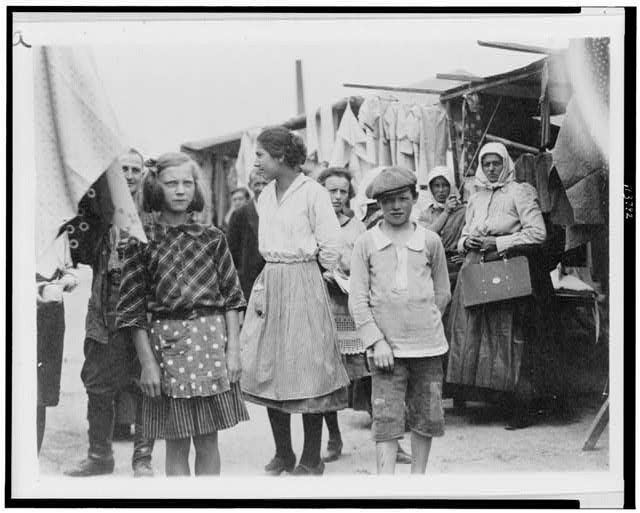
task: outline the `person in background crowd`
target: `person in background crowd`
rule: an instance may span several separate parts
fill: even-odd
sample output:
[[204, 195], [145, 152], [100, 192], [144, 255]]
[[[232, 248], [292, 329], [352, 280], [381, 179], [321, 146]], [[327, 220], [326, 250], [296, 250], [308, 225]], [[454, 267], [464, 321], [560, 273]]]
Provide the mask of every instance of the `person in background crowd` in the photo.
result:
[[441, 317], [451, 296], [444, 249], [438, 236], [411, 221], [410, 216], [417, 197], [415, 173], [403, 168], [390, 167], [381, 171], [367, 188], [367, 196], [378, 200], [384, 220], [356, 240], [351, 263], [351, 288], [349, 306], [361, 339], [371, 355], [373, 422], [372, 429], [376, 447], [377, 470], [379, 474], [394, 473], [399, 439], [403, 437], [405, 430], [405, 401], [411, 435], [412, 473], [425, 473], [433, 436], [444, 435], [444, 417], [442, 405], [442, 355], [448, 350]]
[[142, 367], [140, 382], [143, 393], [143, 435], [150, 438], [164, 438], [166, 445], [166, 476], [190, 475], [188, 456], [192, 439], [195, 449], [195, 475], [218, 475], [221, 468], [217, 433], [249, 418], [240, 389], [241, 364], [240, 360], [238, 310], [246, 305], [225, 236], [216, 227], [191, 222], [191, 213], [204, 209], [204, 196], [198, 182], [196, 163], [184, 153], [168, 153], [159, 157], [154, 171], [145, 178], [144, 189], [145, 210], [160, 212], [157, 222], [145, 225], [148, 245], [135, 241], [126, 247], [120, 298], [117, 307], [117, 326], [121, 332], [130, 333]]
[[[97, 248], [95, 261], [91, 265], [93, 272], [91, 294], [88, 305], [84, 351], [85, 359], [81, 374], [88, 398], [87, 418], [89, 425], [89, 446], [87, 458], [65, 472], [67, 476], [80, 477], [112, 473], [114, 468], [112, 441], [115, 417], [115, 398], [122, 390], [127, 390], [136, 397], [136, 421], [132, 462], [134, 477], [152, 476], [151, 455], [154, 440], [143, 437], [140, 423], [141, 405], [139, 389], [135, 384], [140, 375], [140, 368], [132, 342], [125, 334], [117, 330], [115, 324], [115, 310], [118, 299], [121, 276], [123, 251], [128, 242], [128, 234], [112, 225]], [[118, 159], [134, 200], [138, 201], [144, 159], [136, 150], [132, 149]]]
[[[259, 249], [267, 263], [252, 290], [241, 334], [243, 365], [243, 391], [246, 399], [267, 407], [276, 448], [276, 456], [264, 467], [267, 473], [276, 476], [287, 470], [295, 475], [321, 475], [324, 471], [321, 453], [323, 413], [347, 407], [346, 386], [350, 381], [342, 363], [321, 269], [333, 272], [340, 263], [340, 228], [327, 191], [316, 182], [302, 173], [300, 167], [306, 160], [306, 148], [301, 138], [284, 127], [265, 129], [257, 138], [256, 167], [271, 182], [265, 187], [258, 201], [259, 225]], [[302, 413], [304, 432], [304, 447], [298, 466], [292, 446], [290, 423], [290, 413]]]
[[230, 192], [230, 207], [224, 219], [222, 228], [223, 232], [227, 233], [231, 217], [234, 212], [245, 205], [250, 202], [251, 198], [250, 194], [247, 188], [243, 187], [238, 188], [234, 189]]
[[[511, 394], [511, 419], [507, 426], [508, 430], [523, 427], [531, 423], [529, 399], [533, 386], [553, 377], [541, 378], [550, 367], [550, 362], [534, 362], [533, 354], [542, 348], [553, 345], [552, 326], [543, 327], [541, 305], [550, 303], [552, 288], [548, 272], [529, 260], [534, 299], [529, 298], [491, 303], [465, 308], [461, 279], [455, 287], [447, 329], [449, 333], [450, 346], [446, 382], [502, 391]], [[503, 252], [512, 252], [522, 245], [540, 245], [545, 241], [546, 231], [536, 192], [530, 184], [514, 182], [514, 166], [505, 146], [500, 143], [489, 143], [481, 148], [476, 176], [477, 192], [470, 198], [466, 213], [466, 220], [457, 248], [467, 256], [463, 267], [479, 261], [483, 252], [486, 261], [499, 258]]]
[[465, 221], [466, 206], [461, 203], [450, 169], [445, 166], [437, 166], [430, 173], [426, 190], [426, 201], [419, 210], [417, 222], [422, 226], [435, 232], [440, 236], [447, 256], [447, 263], [451, 284], [455, 285], [457, 275], [464, 258], [459, 254], [457, 246]]
[[[367, 230], [347, 206], [349, 200], [356, 195], [351, 180], [351, 176], [348, 170], [341, 168], [329, 168], [322, 171], [318, 177], [318, 182], [326, 188], [329, 193], [333, 208], [341, 228], [340, 232], [341, 238], [340, 258], [337, 271], [342, 278], [347, 279], [350, 273], [350, 265], [351, 255], [356, 238]], [[354, 381], [369, 375], [366, 365], [363, 345], [355, 330], [355, 326], [348, 310], [348, 297], [336, 283], [333, 275], [326, 273], [332, 312], [337, 328], [337, 336], [344, 364], [350, 379]], [[339, 427], [337, 412], [333, 411], [323, 414], [329, 433], [329, 439], [327, 445], [327, 453], [322, 460], [329, 462], [337, 460], [342, 452], [343, 444]]]
[[37, 285], [37, 437], [37, 450], [39, 455], [44, 435], [46, 420], [46, 408], [56, 406], [59, 400], [65, 326], [63, 292], [71, 292], [77, 287], [78, 279], [74, 271], [69, 249], [69, 241], [65, 231], [55, 241], [51, 247], [37, 263], [36, 281]]
[[249, 298], [253, 284], [264, 267], [265, 262], [258, 249], [258, 238], [259, 220], [256, 205], [262, 191], [268, 182], [255, 168], [250, 174], [249, 181], [249, 186], [255, 197], [246, 205], [234, 211], [230, 219], [227, 235], [228, 244], [236, 267], [245, 298]]

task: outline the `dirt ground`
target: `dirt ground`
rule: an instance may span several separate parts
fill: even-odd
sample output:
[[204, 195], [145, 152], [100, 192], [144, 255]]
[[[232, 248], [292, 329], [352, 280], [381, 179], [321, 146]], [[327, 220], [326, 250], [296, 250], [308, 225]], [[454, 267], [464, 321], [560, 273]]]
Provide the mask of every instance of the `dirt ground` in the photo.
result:
[[[601, 400], [596, 393], [576, 401], [576, 413], [570, 416], [550, 413], [541, 415], [538, 423], [526, 429], [515, 431], [504, 431], [504, 415], [497, 407], [481, 402], [469, 403], [464, 413], [454, 412], [450, 400], [445, 400], [446, 432], [444, 437], [434, 440], [428, 468], [429, 473], [470, 473], [528, 471], [605, 471], [609, 464], [609, 444], [608, 429], [604, 432], [595, 451], [585, 452], [580, 449]], [[72, 294], [66, 296], [66, 330], [60, 404], [47, 410], [47, 425], [39, 461], [41, 475], [60, 475], [65, 468], [85, 457], [87, 447], [86, 395], [80, 378], [84, 325], [91, 273], [88, 268], [81, 268], [81, 285]], [[272, 457], [274, 450], [266, 410], [262, 407], [248, 404], [251, 420], [220, 434], [220, 448], [223, 473], [227, 475], [263, 475], [263, 467]], [[343, 456], [337, 461], [326, 465], [325, 474], [375, 474], [375, 448], [369, 433], [369, 417], [367, 413], [347, 410], [338, 413], [344, 443]], [[115, 442], [114, 447], [116, 465], [114, 476], [131, 476], [130, 462], [132, 442]], [[158, 441], [153, 453], [153, 466], [157, 475], [164, 475], [164, 442]], [[292, 427], [295, 450], [299, 456], [302, 446], [302, 424], [300, 416], [292, 416]], [[399, 465], [396, 473], [409, 473], [409, 465]], [[326, 427], [322, 437], [325, 446], [327, 435]], [[408, 450], [408, 437], [401, 443]]]

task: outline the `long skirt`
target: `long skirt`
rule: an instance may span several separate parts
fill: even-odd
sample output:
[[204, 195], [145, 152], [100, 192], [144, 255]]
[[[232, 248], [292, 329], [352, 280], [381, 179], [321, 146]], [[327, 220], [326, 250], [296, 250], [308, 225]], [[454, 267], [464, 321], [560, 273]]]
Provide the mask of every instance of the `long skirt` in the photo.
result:
[[[555, 331], [557, 326], [553, 309], [553, 292], [548, 272], [540, 266], [538, 261], [529, 258], [533, 294], [529, 297], [474, 306], [465, 308], [461, 279], [457, 282], [452, 299], [449, 317], [446, 327], [450, 348], [448, 355], [446, 382], [501, 391], [516, 392], [523, 395], [540, 395], [563, 387], [558, 361]], [[464, 263], [463, 267], [473, 263], [473, 256]]]
[[349, 384], [349, 378], [342, 362], [336, 335], [336, 329], [330, 311], [327, 291], [318, 265], [315, 261], [290, 263], [278, 263], [268, 262], [254, 285], [250, 298], [241, 334], [243, 376], [241, 382], [246, 400], [291, 413], [318, 413], [338, 410], [347, 406], [347, 395], [345, 387]]

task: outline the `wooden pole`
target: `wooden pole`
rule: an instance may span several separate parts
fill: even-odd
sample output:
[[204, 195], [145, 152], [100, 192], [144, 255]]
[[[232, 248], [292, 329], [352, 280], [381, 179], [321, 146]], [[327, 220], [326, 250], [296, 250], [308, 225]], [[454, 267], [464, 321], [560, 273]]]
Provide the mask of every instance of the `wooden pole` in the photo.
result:
[[442, 90], [428, 89], [414, 88], [400, 87], [386, 86], [363, 84], [344, 83], [343, 87], [351, 88], [370, 89], [376, 90], [391, 91], [413, 93], [427, 94], [438, 95], [442, 93]]
[[447, 80], [465, 82], [480, 82], [485, 81], [483, 77], [468, 75], [458, 74], [438, 73], [435, 78], [442, 80]]
[[561, 50], [536, 46], [505, 42], [485, 41], [478, 40], [477, 43], [480, 46], [521, 52], [539, 54], [550, 55], [560, 53], [563, 51]]
[[302, 67], [302, 60], [295, 60], [296, 68], [296, 81], [297, 103], [297, 114], [300, 115], [305, 113], [304, 90], [303, 84]]
[[541, 153], [539, 149], [534, 147], [515, 142], [508, 139], [503, 138], [490, 134], [486, 134], [486, 140], [493, 142], [498, 142], [503, 144], [508, 147], [535, 154]]

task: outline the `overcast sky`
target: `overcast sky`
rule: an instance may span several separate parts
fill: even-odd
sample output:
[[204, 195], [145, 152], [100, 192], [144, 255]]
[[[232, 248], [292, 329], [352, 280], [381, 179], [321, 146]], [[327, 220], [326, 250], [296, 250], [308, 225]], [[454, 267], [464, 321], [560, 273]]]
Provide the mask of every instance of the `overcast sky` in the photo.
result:
[[183, 24], [179, 32], [174, 24], [157, 24], [147, 43], [92, 45], [98, 69], [123, 130], [132, 144], [148, 156], [178, 149], [183, 142], [218, 136], [246, 128], [281, 122], [296, 114], [295, 59], [302, 59], [305, 105], [308, 110], [350, 95], [369, 95], [371, 91], [343, 88], [345, 82], [399, 86], [408, 85], [434, 77], [436, 73], [463, 69], [477, 75], [495, 74], [525, 65], [543, 56], [481, 47], [475, 42], [478, 38], [527, 43], [561, 48], [567, 46], [567, 39], [559, 33], [549, 33], [544, 37], [534, 34], [497, 34], [489, 21], [463, 31], [464, 25], [446, 24], [438, 20], [342, 20], [325, 23], [314, 21], [277, 22], [264, 20], [211, 22], [201, 26], [206, 43], [183, 37], [185, 28], [192, 37], [196, 33]]

